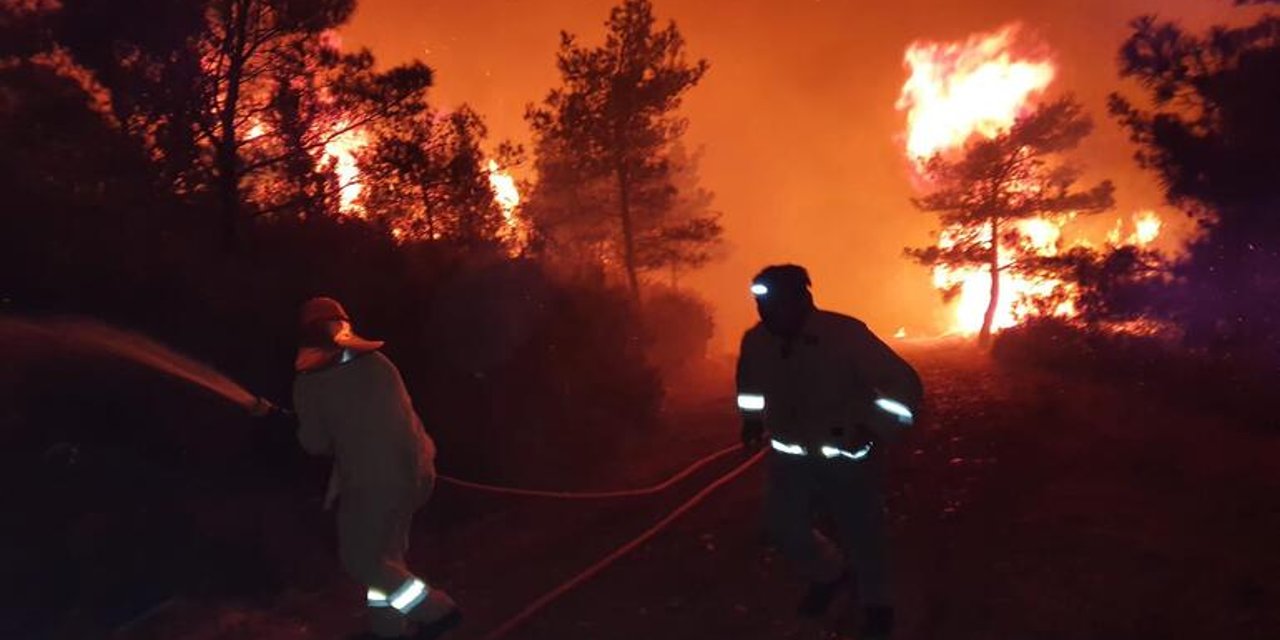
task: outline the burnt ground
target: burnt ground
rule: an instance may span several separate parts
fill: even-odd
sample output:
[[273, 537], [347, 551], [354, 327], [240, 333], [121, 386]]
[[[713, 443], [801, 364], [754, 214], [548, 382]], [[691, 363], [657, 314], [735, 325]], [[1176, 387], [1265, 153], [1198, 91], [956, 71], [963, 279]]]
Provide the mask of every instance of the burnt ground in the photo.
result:
[[[1280, 628], [1280, 435], [1238, 423], [1156, 391], [1056, 377], [1045, 372], [1005, 370], [970, 349], [942, 346], [909, 351], [930, 389], [927, 413], [915, 434], [894, 453], [891, 508], [902, 638], [995, 639], [1276, 638]], [[633, 554], [551, 605], [507, 637], [533, 639], [821, 638], [849, 624], [840, 612], [820, 623], [798, 622], [791, 613], [803, 587], [759, 540], [757, 520], [762, 474], [758, 465]], [[660, 496], [594, 503], [492, 496], [443, 485], [415, 528], [411, 563], [464, 604], [468, 620], [451, 638], [479, 639], [537, 597], [637, 534], [743, 458], [730, 456]], [[326, 527], [319, 523], [307, 581], [251, 598], [175, 596], [116, 634], [118, 638], [323, 640], [359, 629], [362, 591], [334, 574]], [[660, 432], [634, 442], [624, 460], [610, 461], [588, 486], [572, 487], [542, 482], [534, 464], [526, 482], [539, 488], [597, 489], [648, 483], [733, 440], [737, 429], [725, 383], [678, 403]]]

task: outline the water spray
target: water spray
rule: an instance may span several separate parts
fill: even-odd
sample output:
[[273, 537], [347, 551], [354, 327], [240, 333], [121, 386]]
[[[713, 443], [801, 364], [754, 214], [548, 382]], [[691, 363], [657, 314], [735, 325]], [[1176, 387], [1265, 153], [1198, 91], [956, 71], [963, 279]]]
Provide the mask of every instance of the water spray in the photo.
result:
[[199, 386], [242, 408], [252, 416], [261, 417], [283, 410], [270, 401], [255, 394], [215, 369], [143, 335], [118, 328], [92, 319], [67, 317], [37, 320], [0, 315], [0, 343], [32, 345], [53, 351], [59, 351], [81, 355], [106, 356], [133, 362], [174, 378]]

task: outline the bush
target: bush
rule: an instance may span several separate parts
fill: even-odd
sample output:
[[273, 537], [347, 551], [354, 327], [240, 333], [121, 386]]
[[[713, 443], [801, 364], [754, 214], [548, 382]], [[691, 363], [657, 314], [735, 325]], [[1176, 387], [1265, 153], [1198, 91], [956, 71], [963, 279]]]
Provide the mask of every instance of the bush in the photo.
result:
[[661, 371], [675, 373], [706, 360], [709, 341], [713, 336], [715, 327], [711, 308], [706, 302], [695, 294], [681, 290], [666, 288], [646, 297], [643, 307], [643, 322], [648, 345], [649, 360]]
[[1273, 429], [1278, 426], [1267, 400], [1280, 378], [1274, 366], [1258, 366], [1257, 362], [1207, 350], [1187, 348], [1179, 339], [1165, 335], [1134, 335], [1093, 327], [1083, 327], [1058, 319], [1049, 318], [1034, 320], [998, 334], [993, 345], [993, 357], [1004, 366], [1045, 368], [1059, 374], [1075, 375], [1144, 392], [1155, 392], [1163, 400], [1193, 409], [1231, 416]]

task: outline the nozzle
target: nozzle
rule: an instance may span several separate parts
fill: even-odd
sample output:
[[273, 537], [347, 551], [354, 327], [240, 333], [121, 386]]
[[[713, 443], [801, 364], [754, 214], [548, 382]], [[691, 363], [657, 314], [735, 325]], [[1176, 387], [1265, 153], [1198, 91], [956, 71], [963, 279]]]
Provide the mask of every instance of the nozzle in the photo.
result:
[[281, 412], [281, 409], [273, 403], [266, 399], [261, 397], [256, 397], [252, 405], [248, 407], [249, 414], [253, 417], [258, 418], [262, 418], [272, 414]]

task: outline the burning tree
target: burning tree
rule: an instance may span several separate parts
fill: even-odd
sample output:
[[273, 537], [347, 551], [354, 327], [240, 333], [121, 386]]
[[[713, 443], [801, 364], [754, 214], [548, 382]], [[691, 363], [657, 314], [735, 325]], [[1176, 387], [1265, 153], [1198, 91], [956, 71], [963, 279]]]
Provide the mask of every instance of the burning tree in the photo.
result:
[[359, 189], [352, 186], [353, 168], [350, 150], [361, 129], [379, 121], [403, 117], [425, 108], [425, 92], [432, 80], [429, 68], [417, 62], [383, 72], [376, 71], [369, 52], [341, 53], [331, 30], [346, 21], [354, 10], [354, 0], [208, 0], [176, 3], [147, 0], [121, 12], [119, 3], [100, 0], [65, 2], [60, 14], [58, 38], [107, 87], [116, 117], [131, 135], [145, 141], [173, 190], [182, 195], [213, 195], [227, 241], [238, 243], [250, 221], [267, 214], [331, 212], [334, 206], [350, 210]]
[[493, 182], [495, 169], [480, 148], [488, 132], [479, 115], [466, 106], [447, 114], [430, 111], [377, 128], [373, 143], [359, 156], [370, 186], [366, 204], [375, 209], [399, 240], [444, 241], [463, 246], [497, 245], [510, 213], [506, 206], [497, 200]]
[[705, 60], [690, 62], [685, 59], [685, 42], [674, 22], [657, 30], [650, 0], [627, 0], [613, 9], [606, 24], [608, 31], [602, 47], [581, 46], [573, 35], [563, 33], [557, 62], [565, 86], [552, 91], [540, 107], [530, 106], [526, 116], [535, 134], [539, 183], [532, 198], [540, 227], [548, 232], [552, 241], [581, 249], [607, 264], [617, 253], [633, 295], [639, 297], [639, 273], [647, 269], [695, 266], [703, 261], [703, 253], [689, 248], [709, 245], [720, 236], [716, 215], [701, 208], [676, 215], [679, 195], [673, 181], [672, 149], [686, 128], [687, 121], [675, 114], [685, 93], [699, 82], [709, 66]]
[[1068, 97], [1044, 104], [992, 138], [971, 140], [957, 159], [936, 154], [925, 163], [924, 174], [934, 191], [913, 201], [919, 209], [938, 214], [944, 228], [943, 241], [934, 247], [907, 249], [907, 254], [926, 266], [959, 269], [979, 267], [987, 271], [990, 281], [990, 293], [978, 338], [983, 345], [989, 341], [1000, 300], [1003, 273], [1018, 269], [1024, 257], [1032, 253], [1026, 236], [1017, 225], [1030, 220], [1104, 211], [1113, 205], [1113, 187], [1108, 180], [1084, 191], [1074, 188], [1081, 171], [1060, 161], [1060, 154], [1075, 148], [1091, 129], [1091, 123], [1075, 100]]

